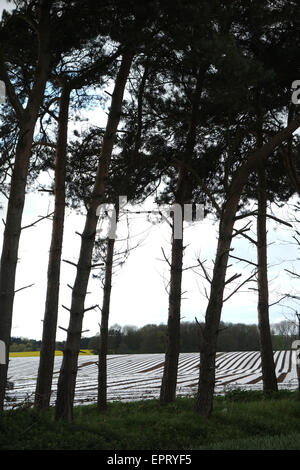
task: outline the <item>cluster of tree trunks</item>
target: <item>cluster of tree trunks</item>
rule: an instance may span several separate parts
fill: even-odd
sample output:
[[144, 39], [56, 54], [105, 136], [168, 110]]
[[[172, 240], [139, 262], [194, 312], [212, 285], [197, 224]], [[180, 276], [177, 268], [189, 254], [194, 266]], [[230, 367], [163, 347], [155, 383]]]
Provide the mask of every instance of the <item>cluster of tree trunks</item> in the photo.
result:
[[121, 64], [116, 79], [105, 133], [103, 137], [102, 148], [97, 171], [95, 183], [86, 217], [84, 229], [81, 235], [81, 247], [77, 267], [75, 280], [72, 291], [72, 301], [70, 311], [70, 321], [67, 333], [67, 338], [64, 351], [63, 360], [58, 382], [57, 398], [56, 405], [56, 419], [61, 418], [70, 422], [73, 418], [73, 405], [76, 381], [78, 356], [80, 348], [80, 342], [82, 327], [82, 323], [85, 310], [85, 301], [91, 268], [92, 257], [98, 220], [97, 209], [103, 201], [113, 147], [121, 113], [124, 92], [134, 55], [131, 51], [123, 54]]
[[[117, 31], [112, 34], [111, 43], [119, 41], [121, 45], [113, 55], [83, 71], [81, 76], [71, 80], [54, 75], [61, 87], [56, 148], [54, 197], [55, 201], [48, 269], [48, 276], [41, 353], [35, 399], [35, 407], [45, 410], [49, 407], [51, 395], [59, 298], [61, 261], [66, 201], [66, 187], [69, 111], [72, 90], [84, 87], [90, 74], [95, 73], [96, 80], [121, 55], [121, 60], [117, 69], [107, 122], [102, 141], [95, 179], [88, 205], [77, 264], [72, 263], [76, 269], [70, 309], [70, 318], [58, 382], [55, 417], [69, 422], [73, 421], [73, 407], [84, 313], [92, 308], [85, 306], [88, 285], [93, 264], [93, 253], [99, 216], [99, 207], [105, 200], [113, 152], [123, 109], [124, 94], [136, 54], [145, 66], [138, 86], [136, 132], [133, 138], [133, 150], [130, 156], [130, 164], [134, 166], [142, 144], [144, 118], [143, 99], [152, 65], [152, 76], [159, 72], [162, 64], [155, 68], [161, 58], [159, 54], [153, 58], [153, 47], [158, 45], [162, 27], [172, 36], [170, 43], [177, 44], [179, 38], [161, 21], [163, 14], [158, 14], [153, 23], [145, 27], [146, 42], [153, 37], [153, 45], [133, 45], [136, 35], [148, 21], [143, 12], [138, 9], [136, 13], [135, 35], [126, 25], [125, 30], [128, 40]], [[286, 168], [295, 190], [299, 193], [299, 181], [294, 171], [292, 160], [292, 134], [300, 127], [300, 119], [291, 107], [287, 127], [276, 134], [264, 145], [262, 136], [263, 118], [258, 114], [256, 149], [240, 162], [234, 162], [230, 185], [224, 193], [222, 205], [219, 209], [219, 229], [217, 246], [204, 325], [201, 329], [201, 341], [199, 382], [194, 411], [205, 417], [212, 414], [216, 372], [215, 368], [217, 345], [226, 284], [231, 281], [226, 279], [235, 223], [243, 190], [252, 172], [257, 173], [257, 244], [258, 320], [259, 327], [264, 391], [277, 391], [277, 385], [269, 320], [269, 304], [267, 250], [267, 196], [266, 161], [274, 151], [288, 141], [285, 157]], [[19, 131], [12, 171], [0, 266], [0, 338], [7, 346], [10, 342], [15, 288], [16, 269], [27, 180], [36, 126], [43, 103], [47, 82], [53, 80], [51, 69], [55, 54], [51, 54], [51, 29], [50, 12], [55, 2], [48, 0], [39, 0], [38, 5], [38, 21], [31, 21], [27, 14], [23, 16], [37, 36], [37, 50], [34, 75], [24, 88], [28, 95], [20, 101], [12, 80], [0, 55], [0, 78], [5, 80], [8, 98], [18, 124]], [[187, 125], [177, 133], [182, 141], [181, 158], [175, 160], [178, 171], [173, 203], [184, 212], [184, 206], [191, 196], [190, 177], [201, 121], [201, 101], [207, 73], [211, 82], [221, 59], [217, 60], [215, 70], [201, 54], [195, 54], [190, 65], [191, 74], [182, 80], [186, 94], [184, 101], [189, 103], [189, 110], [186, 114]], [[179, 226], [173, 215], [169, 294], [169, 304], [165, 361], [160, 394], [161, 405], [176, 399], [177, 373], [180, 348], [180, 324], [184, 246], [183, 239], [183, 217]], [[107, 407], [107, 364], [109, 315], [115, 243], [115, 238], [111, 232], [106, 247], [105, 272], [99, 346], [98, 409], [103, 412]], [[197, 29], [192, 25], [186, 38], [191, 50], [196, 46], [214, 59], [215, 52], [207, 51], [215, 41], [218, 28], [204, 46], [197, 43], [206, 41], [206, 32], [194, 42]], [[7, 347], [5, 364], [0, 364], [0, 416], [3, 412], [9, 358]], [[120, 10], [120, 30], [129, 20], [130, 14], [113, 2], [110, 13]], [[221, 38], [216, 43], [219, 47], [232, 26], [227, 17], [220, 24]], [[211, 197], [204, 183], [204, 177], [199, 170], [196, 174], [199, 185], [207, 197]], [[182, 53], [181, 46], [171, 51], [174, 68]], [[108, 34], [106, 11], [103, 6], [103, 38]], [[184, 61], [179, 65], [178, 80], [186, 65]], [[91, 27], [91, 36], [98, 38], [99, 31]], [[254, 42], [260, 40], [254, 27]], [[192, 82], [196, 86], [188, 88], [188, 82]], [[228, 125], [225, 118], [220, 127]], [[211, 113], [204, 107], [204, 115]], [[227, 47], [232, 45], [230, 36]], [[216, 15], [212, 24], [220, 18]], [[202, 122], [205, 130], [208, 123]], [[205, 89], [205, 100], [209, 94]], [[147, 102], [151, 109], [151, 98]]]

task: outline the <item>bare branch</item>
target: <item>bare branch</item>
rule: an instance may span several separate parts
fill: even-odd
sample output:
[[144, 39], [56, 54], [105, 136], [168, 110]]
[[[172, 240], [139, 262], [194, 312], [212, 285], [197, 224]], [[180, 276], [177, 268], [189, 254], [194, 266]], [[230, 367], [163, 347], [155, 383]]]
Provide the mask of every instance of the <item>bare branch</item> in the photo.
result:
[[33, 284], [28, 285], [24, 287], [20, 288], [16, 290], [15, 289], [15, 293], [19, 292], [23, 290], [31, 287], [34, 286], [34, 282]]
[[241, 235], [245, 234], [243, 233], [250, 230], [250, 227], [247, 227], [253, 222], [249, 221], [242, 229], [238, 230], [234, 229], [235, 233], [234, 232], [233, 237], [240, 235]]
[[206, 299], [209, 300], [210, 297], [209, 296], [206, 288], [204, 285], [204, 291]]
[[93, 310], [98, 307], [99, 307], [98, 304], [96, 305], [94, 305], [88, 308], [84, 309], [84, 313], [88, 311]]
[[61, 306], [66, 310], [70, 312], [70, 309], [67, 307], [63, 305]]
[[284, 295], [284, 296], [277, 301], [270, 304], [269, 303], [269, 307], [273, 306], [280, 303], [281, 301], [290, 296], [287, 294]]
[[77, 268], [77, 264], [68, 260], [63, 259], [62, 261], [71, 265]]
[[281, 219], [279, 219], [279, 218], [269, 214], [266, 214], [267, 217], [272, 219], [276, 221], [289, 227], [293, 228], [292, 224], [289, 223]]
[[98, 264], [94, 264], [90, 266], [92, 270], [93, 269], [97, 267], [100, 267], [105, 265], [105, 263], [96, 263]]
[[49, 193], [54, 194], [54, 190], [50, 189], [41, 188], [43, 189], [38, 189], [38, 192], [45, 192]]
[[198, 325], [199, 339], [201, 340], [203, 337], [203, 328], [202, 326], [196, 317], [195, 316], [195, 320], [197, 327]]
[[161, 247], [161, 250], [163, 254], [165, 260], [168, 264], [171, 269], [171, 264], [166, 255], [164, 251], [163, 247]]
[[203, 271], [205, 277], [207, 281], [211, 284], [212, 280], [208, 274], [204, 266], [204, 263], [207, 261], [201, 262], [199, 258], [197, 260]]
[[168, 219], [161, 211], [157, 211], [158, 213], [162, 218], [163, 219], [167, 222], [170, 227], [173, 228], [172, 222], [171, 224]]
[[293, 276], [297, 278], [300, 278], [300, 274], [290, 271], [287, 269], [284, 270]]
[[48, 214], [45, 216], [43, 216], [38, 219], [34, 222], [28, 225], [21, 228], [21, 230], [26, 230], [24, 229], [30, 228], [34, 226], [40, 222], [46, 219], [48, 219], [55, 213], [53, 212], [49, 214]]
[[226, 285], [232, 282], [238, 278], [242, 276], [242, 274], [237, 274], [237, 273], [235, 274], [230, 278], [226, 281], [225, 280], [225, 285]]
[[254, 273], [242, 283], [228, 296], [223, 300], [223, 304], [225, 302], [235, 294], [239, 289], [253, 278], [257, 273], [257, 271]]
[[[240, 232], [240, 235], [247, 239], [253, 244], [257, 246], [257, 241], [256, 241], [250, 237], [250, 236], [243, 232]], [[232, 229], [235, 231], [236, 231], [236, 229]]]
[[258, 266], [257, 264], [251, 261], [241, 258], [234, 256], [229, 254], [230, 257], [239, 260], [237, 261], [246, 262], [244, 263], [250, 264], [256, 267]]
[[58, 326], [58, 328], [68, 333], [68, 329], [63, 328], [62, 326]]

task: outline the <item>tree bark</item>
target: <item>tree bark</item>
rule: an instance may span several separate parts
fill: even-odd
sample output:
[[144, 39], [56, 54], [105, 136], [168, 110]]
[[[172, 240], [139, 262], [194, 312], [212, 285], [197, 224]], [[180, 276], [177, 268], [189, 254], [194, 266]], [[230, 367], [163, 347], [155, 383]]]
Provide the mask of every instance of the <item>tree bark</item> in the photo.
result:
[[220, 220], [219, 229], [219, 236], [214, 268], [211, 285], [210, 297], [206, 312], [205, 320], [205, 324], [202, 331], [202, 346], [200, 354], [199, 384], [195, 402], [195, 411], [201, 415], [207, 417], [211, 415], [213, 408], [213, 400], [215, 384], [215, 363], [218, 333], [223, 303], [223, 299], [229, 252], [231, 245], [234, 222], [242, 190], [249, 176], [274, 150], [279, 145], [285, 140], [289, 138], [294, 131], [300, 126], [300, 118], [297, 118], [289, 123], [287, 127], [273, 137], [269, 142], [265, 144], [248, 157], [247, 161], [237, 170], [233, 177], [227, 201], [224, 204]]
[[25, 192], [29, 163], [34, 132], [40, 106], [42, 102], [50, 66], [50, 13], [51, 1], [40, 1], [40, 14], [38, 31], [39, 37], [39, 53], [34, 84], [28, 98], [28, 102], [25, 110], [20, 104], [11, 84], [6, 88], [10, 91], [8, 95], [19, 119], [20, 127], [14, 165], [12, 174], [9, 199], [6, 218], [0, 268], [0, 338], [6, 345], [6, 365], [0, 365], [0, 416], [2, 415], [4, 403], [9, 357], [9, 349], [12, 320], [15, 286], [16, 267], [18, 259], [18, 252], [21, 230], [21, 226], [25, 197]]
[[268, 279], [267, 256], [267, 244], [266, 221], [267, 204], [266, 191], [266, 178], [263, 164], [258, 170], [258, 191], [257, 189], [258, 201], [257, 232], [257, 248], [258, 270], [258, 322], [260, 341], [261, 357], [263, 384], [263, 388], [265, 392], [278, 391], [277, 380], [276, 375], [272, 342], [269, 319], [269, 302]]
[[133, 53], [124, 53], [121, 64], [116, 80], [109, 114], [98, 166], [94, 188], [91, 197], [89, 208], [86, 217], [85, 227], [81, 236], [81, 245], [75, 281], [72, 292], [72, 299], [70, 313], [70, 320], [58, 384], [56, 407], [55, 415], [57, 419], [62, 419], [69, 422], [73, 421], [73, 406], [77, 372], [78, 355], [80, 348], [80, 343], [85, 300], [91, 267], [92, 254], [95, 240], [96, 230], [98, 220], [97, 209], [103, 200], [112, 152], [117, 129], [120, 119], [123, 98], [125, 87], [133, 58]]
[[[98, 410], [102, 412], [107, 409], [107, 361], [108, 339], [108, 328], [110, 308], [110, 302], [112, 286], [112, 278], [113, 264], [115, 240], [115, 232], [113, 236], [107, 240], [107, 248], [105, 266], [105, 274], [101, 315], [101, 322], [99, 344], [98, 378]], [[116, 208], [116, 222], [118, 220], [119, 207], [117, 203]]]
[[196, 141], [196, 132], [199, 119], [199, 109], [204, 77], [208, 67], [203, 67], [198, 73], [194, 94], [188, 133], [185, 152], [183, 158], [182, 164], [179, 169], [177, 186], [175, 196], [175, 203], [181, 207], [182, 214], [181, 223], [181, 229], [182, 237], [178, 240], [174, 235], [174, 229], [175, 221], [173, 216], [172, 242], [170, 274], [169, 308], [167, 330], [167, 339], [165, 359], [163, 375], [160, 393], [160, 404], [166, 404], [175, 400], [176, 395], [178, 364], [180, 349], [180, 325], [181, 303], [182, 272], [183, 256], [183, 217], [184, 205], [188, 188], [188, 171], [186, 165], [191, 161]]
[[202, 330], [202, 336], [200, 356], [200, 372], [198, 390], [195, 405], [195, 410], [200, 414], [204, 416], [210, 416], [213, 405], [213, 398], [215, 383], [215, 361], [220, 320], [222, 310], [226, 273], [234, 223], [234, 217], [237, 210], [237, 205], [238, 201], [235, 200], [226, 208], [220, 221], [219, 230], [219, 237], [215, 262], [211, 285], [210, 297], [205, 316], [205, 324]]
[[35, 397], [35, 407], [45, 410], [49, 408], [51, 393], [53, 370], [54, 366], [55, 350], [59, 295], [60, 275], [65, 212], [65, 185], [66, 175], [67, 153], [68, 123], [70, 97], [71, 89], [66, 81], [62, 86], [62, 91], [60, 101], [60, 109], [58, 121], [58, 134], [56, 152], [55, 177], [55, 207], [52, 228], [52, 234], [48, 266], [48, 277], [44, 319], [43, 324], [43, 332]]
[[183, 254], [183, 239], [173, 239], [172, 246], [171, 267], [170, 280], [169, 303], [169, 309], [167, 329], [167, 340], [163, 375], [160, 393], [160, 404], [166, 404], [175, 400], [176, 396], [177, 377], [180, 348], [180, 323], [181, 301], [182, 270]]

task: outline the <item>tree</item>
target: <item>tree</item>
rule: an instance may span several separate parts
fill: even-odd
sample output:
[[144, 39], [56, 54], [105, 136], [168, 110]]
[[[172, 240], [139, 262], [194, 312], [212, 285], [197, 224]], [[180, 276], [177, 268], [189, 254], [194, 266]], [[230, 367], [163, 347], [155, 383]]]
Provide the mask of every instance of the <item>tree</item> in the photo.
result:
[[256, 167], [261, 162], [265, 159], [285, 140], [300, 126], [300, 118], [295, 118], [287, 127], [276, 135], [267, 143], [250, 155], [245, 163], [241, 165], [235, 173], [230, 187], [228, 197], [222, 209], [222, 215], [219, 227], [219, 236], [211, 287], [209, 303], [206, 311], [205, 322], [205, 326], [202, 331], [203, 337], [203, 346], [200, 357], [200, 371], [199, 386], [196, 401], [196, 411], [205, 416], [209, 416], [212, 411], [215, 377], [215, 361], [216, 345], [223, 302], [223, 297], [229, 252], [230, 250], [235, 217], [238, 207], [240, 195], [249, 175]]
[[39, 367], [36, 387], [35, 404], [38, 408], [45, 409], [49, 408], [54, 362], [55, 346], [57, 322], [60, 275], [61, 254], [62, 250], [64, 221], [65, 213], [65, 189], [66, 169], [67, 147], [68, 121], [69, 107], [71, 87], [67, 80], [62, 79], [62, 89], [60, 101], [60, 109], [58, 121], [58, 133], [56, 151], [55, 178], [55, 207], [53, 219], [52, 234], [49, 258], [47, 290], [44, 320], [43, 325], [43, 333]]
[[[269, 163], [263, 162], [257, 169], [257, 228], [257, 260], [258, 302], [258, 321], [260, 336], [263, 383], [264, 391], [277, 391], [277, 384], [269, 319], [269, 297], [267, 251], [267, 206], [268, 200], [272, 201], [276, 198], [285, 202], [292, 194], [291, 185], [287, 183], [287, 178], [283, 176], [284, 172], [283, 163], [277, 150]], [[274, 96], [276, 96], [277, 107], [286, 106], [286, 100], [285, 93], [281, 93], [283, 84], [288, 89], [290, 77], [287, 82], [287, 73], [274, 59], [272, 66], [274, 73], [274, 80], [261, 80], [253, 91], [253, 111], [254, 115], [253, 124], [255, 131], [256, 146], [260, 147], [266, 139], [266, 136], [273, 127], [276, 133], [277, 122], [270, 111], [274, 108]], [[247, 28], [249, 32], [249, 50], [266, 68], [270, 68], [270, 58], [277, 54], [278, 46], [285, 48], [289, 42], [287, 38], [289, 31], [282, 33], [269, 28], [274, 20], [272, 10], [269, 5], [258, 5], [256, 12], [250, 11], [247, 16]], [[282, 179], [282, 183], [279, 188], [277, 183], [279, 175]], [[290, 15], [285, 10], [284, 15]]]
[[[213, 46], [209, 49], [210, 44], [217, 42], [216, 37], [210, 29], [215, 17], [215, 2], [202, 2], [201, 6], [196, 1], [185, 5], [180, 2], [175, 2], [172, 9], [165, 5], [163, 19], [166, 37], [164, 47], [169, 49], [164, 60], [163, 69], [160, 61], [156, 65], [158, 73], [155, 79], [156, 86], [148, 98], [148, 113], [152, 120], [152, 129], [148, 130], [147, 146], [153, 155], [157, 154], [167, 168], [164, 172], [166, 187], [160, 198], [165, 203], [171, 204], [182, 213], [186, 203], [192, 202], [194, 186], [188, 166], [195, 158], [195, 149], [200, 141], [198, 134], [202, 118], [200, 109], [201, 105], [201, 97], [204, 87], [204, 83], [211, 59]], [[183, 219], [177, 221], [173, 211], [172, 222], [171, 258], [168, 262], [170, 269], [168, 322], [167, 333], [166, 352], [163, 376], [160, 394], [160, 400], [163, 405], [174, 400], [176, 393], [177, 374], [180, 343], [180, 331], [181, 293], [184, 248], [182, 235], [178, 237], [178, 233], [183, 233]], [[178, 18], [185, 18], [182, 26], [178, 23]], [[185, 28], [185, 23], [189, 23], [189, 30]]]
[[[119, 48], [108, 55], [103, 54], [103, 42], [97, 38], [98, 47], [94, 47], [93, 56], [90, 64], [86, 64], [86, 50], [80, 51], [76, 58], [78, 64], [82, 63], [75, 76], [73, 69], [69, 70], [67, 57], [65, 60], [67, 64], [65, 67], [63, 59], [58, 76], [54, 75], [54, 82], [58, 82], [61, 86], [60, 110], [58, 118], [58, 134], [56, 148], [55, 181], [54, 187], [55, 205], [53, 220], [52, 237], [49, 257], [47, 291], [44, 319], [42, 344], [36, 391], [35, 404], [38, 408], [45, 409], [49, 408], [54, 361], [58, 308], [61, 257], [63, 238], [66, 197], [67, 151], [67, 144], [70, 96], [73, 90], [77, 91], [93, 83], [93, 81], [101, 79], [101, 74], [105, 75], [109, 66], [113, 63], [120, 53]], [[94, 42], [93, 40], [88, 42], [89, 47]]]
[[[140, 151], [141, 138], [143, 123], [141, 117], [143, 106], [142, 100], [147, 78], [147, 67], [139, 78], [140, 64], [138, 63], [132, 68], [129, 91], [132, 99], [124, 105], [125, 125], [126, 131], [120, 130], [121, 137], [118, 138], [116, 147], [121, 149], [119, 153], [113, 153], [111, 161], [104, 199], [106, 203], [114, 205], [114, 211], [109, 222], [111, 226], [106, 239], [96, 237], [93, 259], [93, 267], [103, 264], [103, 268], [99, 267], [99, 274], [92, 277], [100, 277], [103, 283], [103, 294], [99, 342], [97, 350], [99, 354], [98, 371], [98, 408], [101, 412], [106, 409], [107, 403], [106, 355], [108, 351], [109, 331], [108, 327], [112, 284], [113, 270], [117, 265], [122, 266], [133, 247], [129, 245], [128, 238], [126, 248], [122, 251], [115, 250], [115, 238], [117, 226], [119, 222], [119, 212], [126, 211], [125, 207], [119, 208], [119, 200], [126, 194], [126, 203], [131, 204], [144, 199], [150, 190], [156, 178], [155, 172], [152, 174], [148, 156]], [[72, 175], [72, 185], [70, 189], [70, 197], [73, 205], [78, 204], [84, 195], [84, 204], [88, 198], [94, 177], [95, 172], [93, 166], [96, 154], [101, 151], [101, 141], [102, 129], [91, 128], [89, 132], [85, 133], [80, 141], [73, 145], [73, 157], [70, 162], [73, 170]], [[74, 168], [78, 169], [78, 178], [74, 184]], [[110, 211], [105, 211], [99, 215], [105, 220], [105, 213]], [[127, 210], [127, 221], [131, 219]], [[133, 86], [135, 76], [137, 84]], [[138, 62], [143, 62], [142, 57]], [[137, 96], [137, 104], [134, 103]]]
[[[299, 127], [299, 117], [296, 116], [293, 120], [289, 120], [287, 127], [271, 137], [269, 141], [252, 153], [248, 149], [246, 158], [233, 173], [230, 184], [226, 193], [226, 199], [222, 205], [220, 216], [219, 234], [217, 250], [211, 284], [211, 290], [205, 320], [205, 325], [203, 329], [203, 347], [201, 351], [199, 385], [195, 406], [196, 411], [205, 416], [209, 416], [212, 410], [215, 374], [215, 352], [223, 300], [223, 295], [226, 279], [227, 264], [233, 235], [233, 228], [239, 204], [239, 200], [244, 186], [252, 172], [256, 170], [258, 164], [263, 164], [272, 153], [285, 141], [290, 139], [293, 133]], [[278, 30], [271, 25], [277, 24], [278, 14], [281, 9], [282, 5], [277, 5], [274, 12], [270, 5], [262, 5], [263, 8], [269, 9], [270, 15], [267, 20], [271, 20], [267, 27], [269, 32], [266, 48], [271, 44], [269, 57], [278, 49], [274, 45], [274, 39], [273, 34], [278, 35]], [[256, 18], [257, 14], [253, 9], [253, 4], [241, 16], [244, 22], [241, 33], [247, 31], [249, 18]], [[256, 78], [255, 89], [260, 81], [266, 80], [272, 70], [273, 63], [269, 63], [265, 70], [261, 69], [262, 75]], [[285, 96], [289, 86], [290, 76], [282, 78], [279, 88], [284, 90]], [[267, 12], [262, 11], [259, 17], [265, 21]], [[275, 113], [283, 106], [274, 102]], [[249, 57], [250, 63], [255, 55], [246, 53], [244, 57]], [[245, 36], [241, 34], [243, 45], [247, 44]], [[287, 43], [283, 41], [280, 47], [285, 48]], [[237, 32], [239, 27], [235, 25]], [[282, 38], [286, 37], [283, 32]], [[247, 82], [244, 78], [243, 83]]]
[[[10, 185], [10, 190], [2, 251], [0, 273], [1, 298], [0, 313], [0, 335], [5, 343], [9, 344], [15, 288], [15, 280], [19, 241], [21, 233], [21, 222], [25, 198], [25, 191], [27, 182], [35, 130], [47, 83], [51, 72], [59, 63], [63, 54], [74, 52], [91, 34], [91, 25], [83, 26], [81, 13], [85, 11], [85, 0], [76, 3], [52, 0], [28, 1], [17, 2], [17, 7], [11, 15], [6, 13], [3, 17], [1, 26], [0, 77], [5, 83], [9, 102], [14, 114], [14, 120], [17, 124], [18, 136], [15, 150], [14, 161]], [[5, 383], [7, 375], [8, 355], [7, 364], [0, 367], [0, 413], [3, 407]]]
[[266, 229], [267, 209], [266, 186], [266, 175], [263, 163], [258, 170], [258, 204], [257, 227], [257, 247], [258, 281], [258, 318], [260, 337], [262, 369], [264, 391], [267, 392], [273, 391], [274, 392], [278, 391], [273, 351], [273, 349], [269, 319], [269, 300], [268, 281], [267, 258], [267, 236]]
[[112, 285], [112, 275], [114, 255], [114, 248], [115, 246], [117, 222], [119, 218], [119, 212], [120, 210], [119, 203], [115, 203], [115, 220], [110, 228], [109, 235], [107, 242], [105, 264], [105, 275], [103, 293], [103, 298], [101, 312], [101, 319], [99, 343], [98, 379], [98, 391], [97, 402], [99, 411], [104, 411], [107, 407], [107, 362], [108, 340], [108, 326], [110, 307], [110, 301]]
[[80, 341], [82, 326], [82, 322], [85, 309], [84, 305], [87, 288], [91, 267], [92, 254], [95, 238], [97, 222], [98, 222], [97, 210], [103, 199], [116, 132], [119, 124], [124, 92], [133, 57], [132, 51], [128, 50], [123, 54], [121, 63], [115, 83], [105, 134], [104, 134], [95, 183], [86, 217], [86, 221], [84, 229], [81, 235], [81, 246], [79, 258], [77, 265], [76, 279], [72, 291], [72, 302], [70, 312], [70, 322], [68, 330], [62, 365], [59, 377], [57, 394], [56, 409], [56, 419], [63, 419], [67, 421], [72, 421], [73, 415], [73, 404], [76, 380], [78, 355], [80, 347]]
[[[182, 271], [183, 253], [183, 236], [176, 238], [175, 231], [178, 227], [175, 228], [175, 219], [173, 215], [172, 232], [172, 250], [170, 268], [169, 303], [168, 330], [165, 363], [160, 395], [160, 403], [165, 404], [174, 401], [176, 393], [178, 362], [180, 343], [180, 324]], [[186, 165], [191, 159], [193, 154], [196, 141], [196, 132], [199, 119], [199, 108], [204, 76], [207, 66], [203, 68], [200, 66], [198, 72], [196, 85], [192, 103], [192, 107], [189, 128], [187, 135], [186, 146], [182, 160], [182, 165], [179, 164], [179, 168], [177, 186], [175, 194], [174, 203], [180, 207], [183, 214], [185, 202], [187, 198], [188, 184], [188, 171]], [[181, 218], [181, 232], [183, 232], [183, 218]]]
[[[31, 19], [34, 25], [35, 38], [32, 38], [37, 52], [37, 63], [32, 87], [26, 97], [18, 95], [11, 78], [8, 61], [12, 64], [16, 55], [15, 51], [9, 59], [6, 55], [2, 45], [0, 52], [0, 78], [5, 82], [8, 98], [17, 118], [19, 126], [19, 134], [12, 175], [1, 258], [0, 273], [0, 337], [8, 346], [10, 339], [14, 296], [15, 290], [15, 279], [19, 242], [21, 230], [21, 222], [24, 204], [27, 175], [34, 131], [50, 68], [51, 60], [51, 29], [50, 10], [54, 1], [48, 0], [42, 0], [32, 10], [33, 15]], [[2, 414], [7, 376], [8, 360], [8, 347], [6, 364], [0, 366], [0, 414]], [[1, 34], [3, 41], [3, 36], [12, 35], [10, 24], [15, 30], [21, 24], [17, 14], [13, 14], [12, 19], [7, 15]], [[21, 30], [23, 35], [18, 31], [17, 42], [21, 43], [24, 37], [24, 24]], [[25, 37], [27, 42], [32, 35], [25, 32]]]

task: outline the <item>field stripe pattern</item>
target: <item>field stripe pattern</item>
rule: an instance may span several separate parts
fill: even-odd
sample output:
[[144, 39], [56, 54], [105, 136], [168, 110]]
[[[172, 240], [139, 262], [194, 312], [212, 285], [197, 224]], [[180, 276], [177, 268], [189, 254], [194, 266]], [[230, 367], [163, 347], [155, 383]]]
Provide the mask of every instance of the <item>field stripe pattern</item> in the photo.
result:
[[[160, 389], [164, 362], [164, 354], [131, 354], [108, 356], [108, 400], [113, 401], [117, 400], [128, 401], [152, 398], [158, 398]], [[227, 389], [239, 387], [245, 389], [262, 389], [261, 363], [260, 352], [231, 352], [225, 353], [219, 352], [216, 358], [216, 382], [215, 393], [223, 393]], [[25, 402], [29, 403], [33, 400], [39, 361], [39, 357], [15, 357], [10, 359], [8, 373], [9, 379], [14, 385], [13, 389], [7, 391], [6, 408], [16, 406]], [[91, 403], [97, 401], [97, 380], [98, 356], [78, 356], [78, 371], [75, 398], [75, 404]], [[179, 361], [177, 395], [192, 395], [196, 393], [199, 376], [199, 353], [181, 353]], [[295, 361], [295, 351], [275, 351], [274, 358], [279, 388], [297, 389], [297, 377]], [[62, 359], [58, 355], [55, 359], [55, 366], [51, 404], [55, 403], [57, 381]]]

